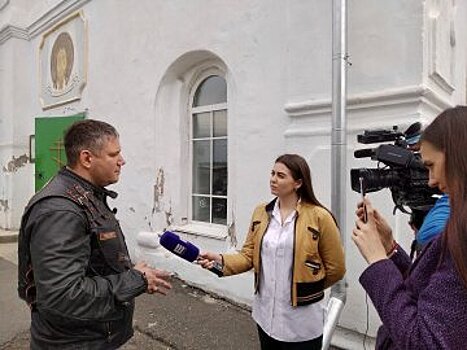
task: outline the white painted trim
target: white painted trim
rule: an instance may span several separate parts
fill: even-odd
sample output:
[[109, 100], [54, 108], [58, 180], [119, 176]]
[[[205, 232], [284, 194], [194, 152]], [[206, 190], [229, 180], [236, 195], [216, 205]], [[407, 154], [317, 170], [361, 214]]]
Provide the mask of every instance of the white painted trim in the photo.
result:
[[[188, 105], [188, 115], [187, 117], [189, 133], [189, 174], [191, 180], [193, 179], [193, 140], [193, 127], [192, 122], [193, 114], [204, 113], [209, 112], [212, 126], [212, 120], [213, 112], [226, 109], [228, 117], [228, 98], [229, 94], [227, 86], [227, 101], [217, 104], [193, 107], [193, 102], [196, 92], [201, 85], [208, 77], [215, 76], [222, 77], [228, 85], [226, 77], [226, 70], [216, 61], [209, 59], [204, 62], [195, 70], [190, 78], [188, 85], [189, 90]], [[211, 238], [224, 240], [227, 236], [227, 232], [232, 220], [230, 216], [231, 208], [231, 195], [229, 198], [229, 189], [226, 196], [221, 196], [217, 198], [226, 198], [227, 202], [227, 225], [219, 225], [207, 223], [203, 223], [199, 224], [195, 221], [191, 221], [193, 216], [193, 208], [192, 201], [193, 191], [192, 180], [190, 183], [187, 194], [188, 212], [190, 223], [181, 227], [180, 231], [197, 236], [202, 236]], [[231, 167], [230, 165], [229, 154], [227, 151], [227, 175], [230, 180], [229, 172]], [[229, 129], [227, 123], [227, 134], [224, 138], [227, 140], [227, 150], [229, 139]], [[207, 195], [212, 206], [212, 199], [216, 197], [211, 194]], [[210, 142], [211, 161], [213, 158], [212, 151], [213, 143]], [[207, 137], [204, 139], [212, 141], [217, 138]], [[210, 217], [210, 221], [212, 221], [212, 208], [211, 206]], [[210, 183], [212, 183], [212, 171], [210, 174]], [[212, 228], [217, 226], [221, 227], [213, 230]]]
[[0, 46], [8, 40], [14, 38], [22, 40], [30, 40], [30, 37], [28, 32], [27, 29], [22, 28], [12, 25], [7, 25], [0, 30]]
[[[420, 108], [425, 107], [437, 113], [445, 109], [454, 106], [451, 102], [427, 87], [421, 85], [384, 90], [378, 92], [364, 93], [350, 96], [347, 100], [347, 111], [349, 115], [371, 115], [376, 116], [383, 111], [387, 113], [392, 110], [394, 110], [391, 114], [396, 115], [401, 113], [393, 112], [400, 109], [415, 111], [420, 115]], [[325, 135], [329, 135], [331, 131], [330, 117], [332, 112], [332, 103], [331, 99], [323, 99], [321, 100], [310, 100], [299, 102], [289, 103], [284, 106], [285, 111], [291, 119], [291, 123], [288, 128], [284, 133], [284, 137], [296, 137]], [[361, 129], [361, 125], [354, 124], [349, 126], [348, 131], [357, 131]], [[387, 120], [393, 125], [399, 120], [395, 119]], [[407, 119], [407, 112], [398, 119], [402, 118]], [[305, 120], [307, 125], [303, 125]]]
[[[398, 105], [405, 103], [419, 102], [423, 97], [433, 101], [442, 110], [452, 105], [450, 102], [434, 93], [429, 87], [415, 86], [409, 86], [401, 88], [390, 89], [377, 92], [365, 93], [350, 96], [347, 100], [347, 105], [349, 109], [354, 110], [384, 106], [394, 105]], [[311, 100], [295, 103], [287, 103], [284, 108], [287, 113], [292, 117], [303, 115], [315, 115], [323, 113], [331, 113], [332, 102], [331, 99], [324, 99], [320, 100]]]
[[[455, 89], [451, 82], [453, 81], [451, 62], [448, 63], [450, 67], [448, 72], [443, 72], [449, 76], [443, 75], [439, 60], [440, 50], [447, 49], [440, 47], [441, 45], [438, 39], [440, 29], [439, 28], [439, 11], [435, 11], [428, 15], [426, 34], [426, 44], [428, 47], [428, 77], [449, 95], [453, 93]], [[449, 48], [451, 55], [455, 55], [455, 29], [451, 18], [451, 23], [450, 39], [451, 47]], [[436, 6], [442, 6], [446, 4], [438, 4]], [[433, 2], [431, 6], [435, 6]]]
[[57, 24], [75, 11], [81, 8], [91, 0], [63, 0], [50, 9], [41, 16], [26, 28], [23, 28], [12, 25], [7, 25], [0, 30], [0, 45], [1, 45], [11, 38], [15, 38], [29, 41], [38, 35]]
[[192, 114], [196, 114], [201, 113], [215, 111], [223, 110], [227, 110], [227, 103], [219, 103], [221, 104], [207, 105], [195, 107], [192, 107]]
[[28, 31], [31, 38], [35, 37], [64, 19], [69, 15], [75, 11], [84, 7], [82, 6], [92, 0], [63, 0], [49, 10], [40, 17], [30, 25], [28, 27]]
[[170, 230], [190, 235], [215, 239], [220, 240], [225, 240], [227, 237], [227, 226], [223, 225], [210, 224], [206, 223], [199, 223], [193, 222], [183, 225], [170, 227]]

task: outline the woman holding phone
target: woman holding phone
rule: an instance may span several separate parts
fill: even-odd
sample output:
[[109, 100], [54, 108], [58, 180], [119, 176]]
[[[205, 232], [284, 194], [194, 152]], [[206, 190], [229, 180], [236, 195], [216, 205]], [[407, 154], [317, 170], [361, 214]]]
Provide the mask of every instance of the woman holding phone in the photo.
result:
[[[360, 282], [370, 297], [383, 323], [378, 332], [376, 349], [466, 349], [465, 333], [467, 329], [467, 154], [467, 106], [459, 106], [442, 112], [425, 130], [421, 140], [421, 153], [423, 161], [429, 172], [429, 186], [438, 187], [440, 191], [449, 194], [451, 208], [451, 212], [444, 232], [426, 245], [413, 264], [408, 256], [393, 238], [392, 231], [386, 221], [366, 197], [357, 209], [357, 219], [352, 238], [369, 265], [360, 277]], [[367, 208], [368, 220], [364, 222], [364, 207]]]

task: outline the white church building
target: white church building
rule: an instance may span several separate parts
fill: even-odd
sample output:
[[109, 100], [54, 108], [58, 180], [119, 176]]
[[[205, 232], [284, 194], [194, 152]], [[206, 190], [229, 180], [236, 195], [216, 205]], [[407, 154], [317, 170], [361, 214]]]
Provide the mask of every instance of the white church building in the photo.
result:
[[[258, 203], [270, 200], [269, 175], [276, 157], [284, 153], [297, 153], [305, 157], [310, 164], [315, 192], [324, 205], [331, 206], [332, 0], [0, 0], [0, 229], [18, 230], [23, 209], [31, 195], [63, 164], [63, 147], [59, 135], [68, 122], [82, 117], [105, 120], [117, 128], [126, 162], [119, 183], [111, 187], [120, 195], [111, 205], [116, 207], [133, 258], [173, 271], [189, 283], [239, 303], [249, 305], [253, 296], [253, 273], [222, 279], [171, 254], [158, 244], [158, 234], [168, 228], [204, 250], [223, 252], [240, 249], [246, 236], [252, 211]], [[357, 143], [357, 135], [368, 129], [391, 129], [395, 124], [403, 130], [416, 121], [426, 124], [445, 108], [466, 103], [467, 33], [467, 0], [348, 0], [347, 169], [342, 169], [348, 182], [344, 195], [347, 202], [345, 227], [347, 272], [347, 301], [332, 343], [350, 349], [361, 349], [364, 335], [374, 336], [380, 322], [357, 279], [367, 265], [350, 239], [358, 194], [350, 188], [350, 168], [376, 167], [370, 159], [354, 159], [353, 151], [370, 146]], [[392, 212], [393, 204], [388, 188], [369, 196], [390, 220], [398, 240], [407, 250], [413, 237], [405, 214]]]

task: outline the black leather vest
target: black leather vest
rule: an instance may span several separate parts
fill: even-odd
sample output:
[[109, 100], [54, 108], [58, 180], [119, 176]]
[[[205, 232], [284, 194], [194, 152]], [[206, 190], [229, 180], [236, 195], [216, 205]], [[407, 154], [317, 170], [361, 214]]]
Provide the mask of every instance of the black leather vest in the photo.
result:
[[35, 302], [35, 290], [33, 272], [29, 246], [31, 233], [26, 230], [28, 219], [35, 220], [30, 216], [32, 207], [47, 198], [58, 197], [66, 198], [78, 205], [77, 212], [84, 212], [87, 219], [87, 232], [90, 236], [91, 242], [91, 253], [86, 275], [91, 276], [99, 275], [104, 276], [120, 273], [132, 267], [122, 231], [119, 223], [106, 203], [106, 196], [116, 197], [116, 193], [95, 186], [66, 169], [62, 169], [44, 188], [34, 195], [26, 207], [22, 218], [18, 241], [18, 255], [19, 259], [18, 274], [18, 295], [32, 307]]

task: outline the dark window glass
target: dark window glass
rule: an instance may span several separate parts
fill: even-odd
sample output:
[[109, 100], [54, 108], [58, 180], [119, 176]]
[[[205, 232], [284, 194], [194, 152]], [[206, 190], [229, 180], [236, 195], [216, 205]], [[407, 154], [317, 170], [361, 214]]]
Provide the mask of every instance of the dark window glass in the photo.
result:
[[193, 220], [197, 221], [210, 222], [210, 198], [208, 197], [200, 197], [194, 196], [193, 199], [192, 203], [193, 209]]
[[223, 198], [213, 198], [212, 201], [212, 217], [213, 223], [226, 225], [227, 223], [227, 200]]
[[227, 101], [227, 88], [225, 79], [219, 76], [210, 76], [203, 81], [200, 85], [196, 91], [193, 102], [193, 107], [196, 107], [215, 104], [224, 103]]
[[227, 195], [227, 139], [221, 139], [219, 140], [213, 140], [213, 153], [214, 157], [213, 162], [213, 184], [212, 195]]
[[193, 185], [193, 193], [198, 194], [210, 194], [210, 171], [211, 167], [210, 156], [210, 140], [204, 140], [200, 141], [193, 141]]
[[222, 137], [227, 136], [227, 111], [225, 110], [220, 110], [218, 111], [214, 111], [213, 116], [213, 136], [216, 137]]
[[209, 113], [204, 113], [194, 114], [193, 117], [193, 138], [202, 138], [211, 137], [211, 126], [210, 115], [211, 113], [207, 112]]

